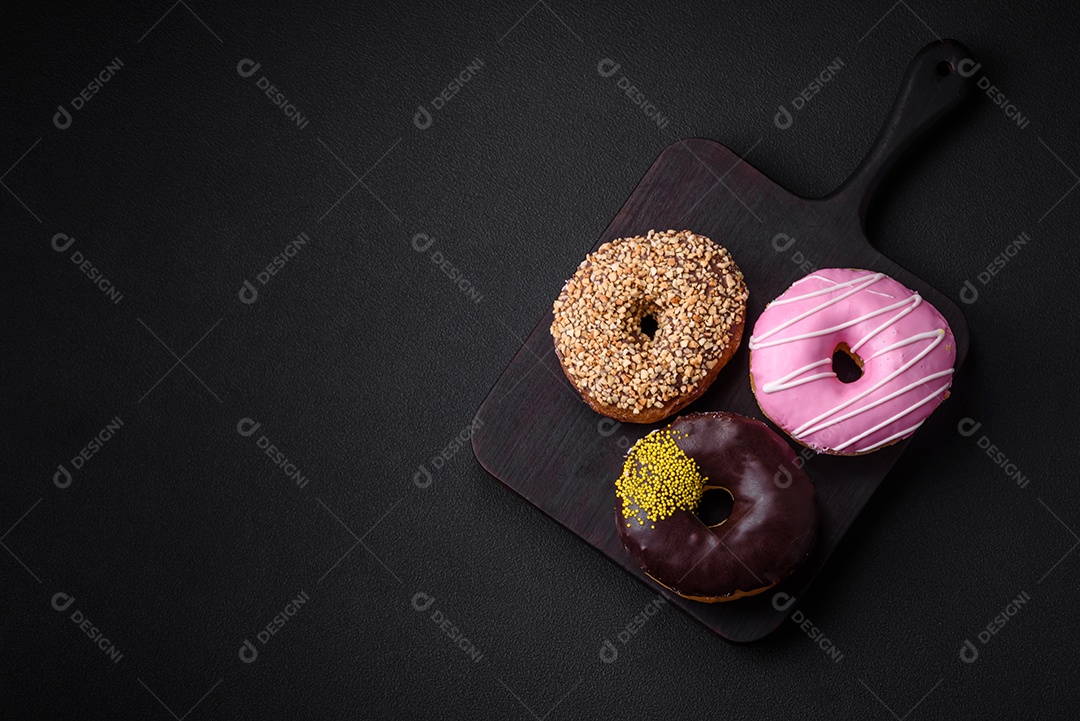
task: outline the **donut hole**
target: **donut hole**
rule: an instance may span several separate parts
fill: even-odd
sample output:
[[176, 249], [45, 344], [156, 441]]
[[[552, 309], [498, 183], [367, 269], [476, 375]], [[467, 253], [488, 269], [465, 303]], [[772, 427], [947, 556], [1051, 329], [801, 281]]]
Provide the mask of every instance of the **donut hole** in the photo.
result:
[[734, 503], [734, 498], [728, 489], [717, 486], [706, 486], [698, 505], [697, 512], [698, 517], [708, 528], [714, 528], [723, 524], [731, 514]]
[[840, 343], [834, 351], [832, 359], [832, 369], [841, 383], [853, 383], [863, 376], [863, 360], [844, 343]]
[[658, 331], [662, 314], [660, 307], [650, 300], [642, 300], [634, 309], [630, 318], [631, 328], [637, 335], [640, 341], [644, 343], [651, 343]]
[[642, 318], [640, 322], [640, 332], [650, 339], [653, 339], [658, 328], [658, 322], [655, 316], [651, 313], [646, 313]]

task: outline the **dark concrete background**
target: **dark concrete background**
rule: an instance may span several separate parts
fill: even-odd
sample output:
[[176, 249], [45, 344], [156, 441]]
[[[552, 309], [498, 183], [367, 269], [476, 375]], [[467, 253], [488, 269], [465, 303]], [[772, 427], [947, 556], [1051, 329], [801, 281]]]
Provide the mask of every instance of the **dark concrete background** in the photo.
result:
[[[360, 8], [347, 4], [231, 5], [165, 1], [96, 9], [38, 5], [11, 13], [3, 26], [0, 188], [5, 479], [0, 488], [2, 707], [10, 718], [400, 718], [406, 716], [513, 718], [945, 718], [1065, 717], [1076, 705], [1078, 500], [1072, 443], [1077, 248], [1072, 231], [1080, 215], [1075, 42], [1080, 8], [1067, 3], [856, 3], [811, 7], [796, 2], [572, 5], [554, 0], [484, 6]], [[456, 438], [525, 336], [659, 151], [682, 136], [714, 137], [795, 193], [820, 196], [842, 182], [871, 144], [910, 56], [936, 36], [961, 39], [983, 64], [979, 70], [1027, 120], [1022, 128], [984, 94], [949, 119], [893, 175], [870, 214], [869, 234], [879, 249], [958, 300], [966, 280], [980, 292], [964, 309], [973, 335], [971, 356], [936, 424], [920, 433], [797, 611], [843, 655], [837, 663], [794, 622], [758, 645], [729, 646], [667, 606], [637, 622], [655, 595], [487, 476]], [[836, 57], [844, 64], [782, 131], [772, 119]], [[610, 58], [667, 121], [661, 128], [597, 66]], [[265, 76], [306, 121], [301, 129], [257, 87]], [[1030, 238], [985, 285], [977, 278], [1023, 232]], [[436, 249], [475, 290], [472, 299], [430, 260]], [[471, 64], [477, 70], [440, 109], [431, 101]], [[449, 458], [421, 488], [413, 474], [446, 449]], [[102, 72], [113, 75], [76, 110], [71, 102]], [[263, 284], [258, 274], [290, 245], [285, 264]], [[258, 447], [273, 443], [302, 487]], [[87, 446], [110, 422], [120, 427], [95, 451]], [[605, 638], [620, 649], [614, 664], [598, 657]], [[115, 290], [113, 300], [87, 274], [92, 266]], [[424, 254], [412, 248], [418, 232], [435, 240]], [[973, 664], [959, 658], [966, 639], [980, 654]], [[956, 430], [964, 417], [982, 425], [969, 437]], [[432, 114], [430, 128], [413, 122], [421, 104]], [[236, 70], [244, 58], [261, 65], [249, 78]], [[65, 130], [53, 123], [61, 104], [72, 117]], [[245, 279], [259, 295], [242, 303]]]

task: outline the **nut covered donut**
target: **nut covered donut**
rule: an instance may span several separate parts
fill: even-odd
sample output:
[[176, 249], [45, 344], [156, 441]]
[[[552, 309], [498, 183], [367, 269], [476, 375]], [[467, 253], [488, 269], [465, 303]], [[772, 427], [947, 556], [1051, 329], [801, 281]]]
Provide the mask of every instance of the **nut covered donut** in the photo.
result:
[[[815, 541], [818, 516], [813, 487], [788, 443], [762, 422], [731, 413], [691, 413], [641, 439], [630, 449], [620, 478], [616, 481], [618, 530], [624, 547], [649, 577], [686, 599], [707, 602], [723, 602], [761, 593], [788, 576], [810, 552]], [[732, 513], [722, 522], [708, 527], [696, 514], [704, 491], [723, 488], [733, 497]]]
[[[910, 436], [948, 395], [956, 357], [955, 339], [946, 320], [929, 302], [885, 274], [861, 269], [820, 269], [799, 280], [766, 307], [756, 323], [749, 343], [751, 384], [761, 410], [796, 441], [818, 452], [836, 455], [854, 455], [872, 452]], [[834, 371], [832, 358], [837, 351], [849, 354], [863, 373], [854, 382], [842, 383]]]
[[651, 423], [671, 415], [704, 393], [736, 350], [742, 337], [748, 293], [742, 274], [726, 250], [705, 236], [686, 231], [668, 231], [608, 241], [586, 257], [555, 301], [551, 331], [560, 363], [567, 378], [593, 410], [621, 421]]

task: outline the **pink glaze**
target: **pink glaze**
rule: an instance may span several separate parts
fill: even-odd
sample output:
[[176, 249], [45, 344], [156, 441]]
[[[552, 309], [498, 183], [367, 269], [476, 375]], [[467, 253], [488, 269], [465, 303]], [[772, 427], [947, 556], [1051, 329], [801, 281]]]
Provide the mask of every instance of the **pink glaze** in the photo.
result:
[[[956, 353], [954, 337], [944, 317], [916, 293], [884, 274], [863, 270], [833, 268], [816, 271], [798, 281], [768, 305], [755, 324], [749, 344], [751, 373], [758, 402], [763, 412], [793, 438], [815, 450], [836, 455], [870, 452], [912, 434], [945, 398], [951, 382]], [[863, 375], [853, 383], [841, 383], [832, 369], [832, 355], [842, 343], [863, 360]]]

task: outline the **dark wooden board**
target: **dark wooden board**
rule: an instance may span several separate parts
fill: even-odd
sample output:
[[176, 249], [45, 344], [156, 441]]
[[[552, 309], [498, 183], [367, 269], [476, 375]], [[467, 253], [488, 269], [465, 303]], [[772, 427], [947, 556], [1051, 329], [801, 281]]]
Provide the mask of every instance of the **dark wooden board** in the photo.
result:
[[[689, 229], [708, 236], [728, 248], [745, 275], [750, 294], [744, 343], [705, 395], [682, 412], [725, 410], [763, 419], [749, 385], [749, 358], [745, 340], [766, 304], [808, 271], [792, 259], [797, 250], [815, 267], [851, 267], [882, 271], [918, 292], [947, 317], [957, 341], [957, 368], [964, 360], [968, 346], [968, 327], [958, 307], [941, 293], [872, 248], [863, 231], [867, 206], [886, 172], [911, 143], [966, 95], [972, 83], [955, 70], [969, 52], [953, 40], [928, 45], [912, 62], [888, 120], [865, 161], [839, 190], [823, 199], [801, 199], [777, 185], [721, 144], [705, 139], [682, 140], [663, 150], [595, 246], [619, 237], [644, 234], [650, 229]], [[816, 486], [821, 515], [819, 535], [814, 552], [795, 573], [770, 592], [726, 604], [704, 604], [682, 599], [649, 581], [622, 547], [616, 531], [614, 485], [629, 444], [672, 419], [654, 425], [618, 424], [591, 411], [562, 374], [549, 330], [553, 315], [549, 311], [539, 322], [476, 413], [483, 424], [472, 440], [476, 457], [491, 474], [711, 630], [730, 641], [747, 642], [761, 638], [779, 626], [790, 610], [774, 608], [774, 594], [781, 591], [799, 599], [905, 448], [907, 440], [862, 457], [810, 455], [804, 467]], [[565, 275], [570, 276], [581, 258], [566, 258]], [[785, 251], [777, 251], [790, 236], [797, 240]]]

